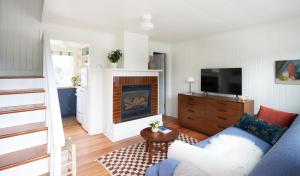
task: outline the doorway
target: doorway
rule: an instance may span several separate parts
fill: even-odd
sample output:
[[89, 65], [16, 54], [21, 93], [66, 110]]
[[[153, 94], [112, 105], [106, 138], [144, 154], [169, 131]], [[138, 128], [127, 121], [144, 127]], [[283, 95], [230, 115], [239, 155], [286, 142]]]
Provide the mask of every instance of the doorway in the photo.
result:
[[165, 53], [154, 52], [153, 55], [154, 60], [155, 64], [155, 69], [160, 70], [162, 71], [160, 72], [159, 73], [159, 113], [165, 115], [166, 113], [166, 75], [167, 72], [166, 67], [166, 58], [167, 58]]
[[50, 42], [53, 63], [58, 91], [58, 95], [60, 106], [61, 114], [64, 123], [66, 120], [66, 124], [73, 124], [74, 120], [82, 124], [84, 127], [87, 126], [85, 115], [86, 115], [85, 109], [85, 105], [87, 101], [87, 74], [89, 58], [89, 44], [76, 42], [51, 39]]

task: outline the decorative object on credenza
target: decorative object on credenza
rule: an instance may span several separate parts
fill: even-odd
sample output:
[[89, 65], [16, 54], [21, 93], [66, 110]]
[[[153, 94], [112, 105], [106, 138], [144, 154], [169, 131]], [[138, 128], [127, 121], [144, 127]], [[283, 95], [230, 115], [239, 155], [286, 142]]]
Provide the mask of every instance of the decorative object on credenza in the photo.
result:
[[158, 120], [155, 121], [149, 124], [151, 128], [152, 132], [158, 132], [159, 128], [158, 128], [160, 124], [160, 121]]
[[280, 84], [300, 84], [300, 59], [298, 60], [286, 60], [276, 61], [275, 64], [275, 83]]
[[189, 92], [188, 93], [192, 94], [192, 83], [196, 82], [195, 81], [195, 79], [194, 78], [190, 76], [190, 77], [187, 78], [187, 82], [189, 83]]
[[149, 56], [148, 69], [156, 69], [156, 66], [155, 61], [153, 56]]
[[122, 55], [123, 55], [121, 50], [119, 48], [118, 50], [112, 51], [107, 55], [109, 56], [107, 56], [111, 63], [111, 67], [113, 68], [117, 68], [117, 64], [120, 59], [121, 59]]
[[248, 98], [245, 96], [241, 96], [243, 95], [239, 96], [239, 99], [242, 101], [246, 101]]

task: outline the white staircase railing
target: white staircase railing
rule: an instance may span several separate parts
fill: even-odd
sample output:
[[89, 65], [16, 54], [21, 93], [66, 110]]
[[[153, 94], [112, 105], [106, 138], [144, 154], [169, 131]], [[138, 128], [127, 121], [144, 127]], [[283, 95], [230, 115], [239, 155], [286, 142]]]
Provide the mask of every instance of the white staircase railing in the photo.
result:
[[58, 96], [55, 75], [50, 46], [50, 40], [48, 34], [44, 32], [42, 40], [43, 42], [43, 75], [45, 78], [45, 84], [44, 82], [46, 92], [45, 97], [45, 105], [47, 106], [46, 115], [46, 124], [48, 128], [48, 151], [50, 154], [50, 176], [61, 176], [61, 163], [62, 158], [61, 149], [65, 144], [65, 140], [62, 122], [60, 109]]

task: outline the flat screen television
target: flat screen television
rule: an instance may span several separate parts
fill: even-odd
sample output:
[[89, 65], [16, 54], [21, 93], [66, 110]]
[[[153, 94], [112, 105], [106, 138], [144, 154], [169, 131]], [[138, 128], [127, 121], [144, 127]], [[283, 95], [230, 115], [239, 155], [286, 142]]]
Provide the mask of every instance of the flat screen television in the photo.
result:
[[201, 91], [206, 92], [218, 93], [227, 94], [238, 95], [242, 95], [242, 68], [216, 68], [214, 69], [201, 69]]

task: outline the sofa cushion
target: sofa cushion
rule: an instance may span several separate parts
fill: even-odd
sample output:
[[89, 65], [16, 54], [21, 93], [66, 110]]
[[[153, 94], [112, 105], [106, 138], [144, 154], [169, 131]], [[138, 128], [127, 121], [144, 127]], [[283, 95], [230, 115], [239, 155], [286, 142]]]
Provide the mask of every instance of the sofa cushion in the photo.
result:
[[262, 106], [260, 106], [259, 113], [258, 111], [257, 117], [267, 122], [283, 127], [289, 127], [297, 116], [297, 114], [293, 113], [285, 112], [269, 108]]
[[235, 124], [235, 127], [237, 127], [250, 133], [259, 137], [265, 141], [272, 145], [275, 144], [286, 130], [286, 128], [281, 127], [264, 121], [255, 117], [256, 116], [250, 116], [249, 114], [245, 113], [239, 122]]
[[231, 135], [233, 135], [243, 137], [248, 139], [253, 142], [265, 153], [270, 149], [271, 145], [266, 142], [258, 137], [243, 130], [236, 127], [229, 127], [227, 128], [215, 135], [203, 141], [196, 143], [195, 145], [199, 147], [204, 148], [208, 143], [209, 145], [210, 140], [222, 134]]
[[256, 166], [250, 175], [253, 176], [284, 176], [293, 176], [300, 175], [300, 136], [300, 117], [298, 116], [287, 131], [283, 135], [277, 143], [268, 151], [260, 162]]

